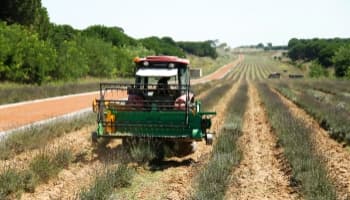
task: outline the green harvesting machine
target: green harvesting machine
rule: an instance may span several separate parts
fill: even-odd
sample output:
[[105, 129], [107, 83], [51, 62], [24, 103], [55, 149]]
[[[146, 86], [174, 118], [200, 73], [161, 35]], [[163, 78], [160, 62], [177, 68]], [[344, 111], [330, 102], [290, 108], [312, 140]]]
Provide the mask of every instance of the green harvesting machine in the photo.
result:
[[193, 153], [195, 141], [205, 140], [207, 144], [212, 144], [213, 136], [208, 131], [211, 125], [211, 116], [215, 115], [215, 112], [203, 112], [201, 106], [201, 101], [196, 101], [193, 93], [190, 89], [190, 84], [189, 61], [173, 56], [149, 56], [145, 58], [135, 58], [134, 61], [136, 65], [135, 72], [135, 84], [115, 83], [100, 83], [100, 98], [93, 101], [93, 109], [97, 114], [97, 131], [92, 133], [92, 141], [96, 142], [100, 138], [122, 138], [123, 142], [143, 138], [172, 143], [172, 146], [179, 146], [184, 149], [183, 144], [191, 145], [190, 151]]

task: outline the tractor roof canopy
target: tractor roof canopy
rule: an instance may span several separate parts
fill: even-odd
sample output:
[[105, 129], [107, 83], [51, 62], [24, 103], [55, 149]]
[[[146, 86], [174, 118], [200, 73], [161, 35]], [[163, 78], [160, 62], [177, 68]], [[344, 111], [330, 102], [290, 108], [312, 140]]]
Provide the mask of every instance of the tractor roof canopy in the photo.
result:
[[178, 69], [176, 68], [139, 68], [136, 73], [137, 76], [148, 77], [169, 77], [176, 76], [178, 72]]
[[148, 56], [144, 58], [135, 58], [134, 61], [136, 64], [141, 65], [143, 64], [146, 68], [148, 64], [159, 63], [169, 63], [180, 64], [186, 66], [189, 64], [189, 60], [181, 58], [179, 58], [175, 56]]

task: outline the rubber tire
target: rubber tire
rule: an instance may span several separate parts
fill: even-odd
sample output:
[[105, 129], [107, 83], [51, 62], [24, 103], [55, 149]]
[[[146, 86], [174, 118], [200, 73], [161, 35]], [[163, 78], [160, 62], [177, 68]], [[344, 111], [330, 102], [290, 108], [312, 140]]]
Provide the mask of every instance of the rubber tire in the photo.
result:
[[195, 141], [191, 142], [187, 142], [179, 141], [178, 142], [177, 141], [173, 147], [173, 150], [175, 154], [174, 156], [179, 157], [184, 157], [194, 153], [196, 151], [197, 147], [197, 143]]
[[91, 139], [92, 143], [97, 144], [98, 143], [98, 139], [99, 139], [98, 135], [96, 131], [95, 131], [91, 133]]
[[206, 136], [206, 145], [212, 145], [213, 143], [213, 134], [207, 133]]

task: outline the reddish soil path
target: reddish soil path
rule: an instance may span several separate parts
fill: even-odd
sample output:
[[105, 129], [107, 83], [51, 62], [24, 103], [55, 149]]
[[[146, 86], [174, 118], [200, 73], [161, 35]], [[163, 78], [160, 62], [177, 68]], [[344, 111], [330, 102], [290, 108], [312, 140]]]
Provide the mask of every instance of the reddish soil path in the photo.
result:
[[191, 84], [195, 84], [208, 82], [208, 81], [220, 79], [224, 77], [229, 71], [230, 73], [231, 68], [233, 68], [234, 67], [244, 59], [244, 57], [241, 53], [238, 58], [234, 61], [221, 67], [217, 70], [211, 74], [208, 75], [198, 79], [192, 80], [191, 79]]
[[[12, 129], [33, 123], [42, 120], [63, 115], [69, 113], [75, 112], [90, 107], [94, 98], [98, 97], [98, 94], [87, 94], [85, 95], [75, 95], [70, 97], [49, 99], [45, 101], [27, 103], [9, 107], [0, 108], [0, 132]], [[241, 54], [238, 59], [233, 62], [222, 67], [213, 73], [200, 79], [196, 79], [190, 83], [195, 84], [221, 78], [230, 71], [230, 69], [238, 63], [244, 58]]]
[[92, 101], [98, 94], [86, 94], [88, 95], [77, 96], [60, 99], [49, 100], [40, 102], [35, 102], [16, 106], [4, 108], [0, 109], [0, 131], [8, 130], [14, 128], [18, 127], [38, 121], [54, 117], [73, 112], [81, 110], [88, 107], [92, 105]]

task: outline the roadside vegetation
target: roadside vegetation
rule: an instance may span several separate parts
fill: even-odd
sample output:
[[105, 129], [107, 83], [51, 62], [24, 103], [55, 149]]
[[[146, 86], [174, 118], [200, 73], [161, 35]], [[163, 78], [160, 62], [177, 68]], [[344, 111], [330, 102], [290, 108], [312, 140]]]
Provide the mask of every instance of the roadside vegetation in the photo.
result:
[[12, 157], [17, 154], [33, 149], [38, 149], [44, 147], [51, 141], [58, 137], [70, 132], [74, 131], [95, 123], [96, 119], [96, 115], [93, 113], [88, 113], [73, 118], [61, 120], [36, 127], [30, 128], [23, 130], [15, 132], [4, 138], [0, 141], [0, 159], [6, 160]]
[[320, 39], [316, 38], [312, 39], [298, 39], [294, 38], [289, 41], [288, 46], [288, 56], [293, 62], [299, 66], [302, 66], [302, 63], [308, 62], [312, 61], [310, 68], [309, 75], [316, 78], [323, 77], [327, 77], [329, 73], [328, 70], [329, 68], [334, 67], [335, 75], [336, 77], [350, 79], [350, 39], [342, 39], [338, 38], [330, 39]]
[[115, 79], [105, 79], [90, 78], [86, 79], [83, 79], [75, 81], [70, 81], [66, 82], [62, 81], [58, 82], [54, 82], [39, 86], [38, 85], [28, 84], [4, 83], [0, 85], [0, 105], [3, 104], [14, 103], [23, 101], [39, 99], [52, 97], [79, 93], [86, 92], [98, 91], [100, 82], [130, 82], [131, 84], [131, 79], [125, 79], [121, 78]]
[[276, 88], [282, 94], [293, 101], [295, 103], [316, 119], [320, 126], [325, 129], [329, 133], [331, 137], [337, 140], [337, 141], [344, 142], [348, 145], [350, 145], [350, 112], [342, 106], [334, 102], [330, 102], [324, 101], [317, 95], [313, 95], [313, 93], [308, 91], [296, 90], [285, 85], [277, 85]]
[[192, 199], [223, 199], [230, 179], [230, 174], [233, 167], [239, 165], [242, 155], [236, 143], [242, 132], [242, 121], [248, 100], [247, 91], [247, 84], [243, 83], [239, 88], [234, 97], [230, 100], [228, 104], [227, 117], [214, 145], [212, 154], [209, 161], [199, 173], [199, 174], [195, 181], [195, 190]]
[[173, 55], [185, 58], [187, 53], [201, 57], [210, 57], [214, 59], [218, 56], [216, 51], [217, 41], [210, 40], [194, 42], [186, 41], [175, 41], [170, 37], [164, 37], [160, 38], [155, 36], [141, 39], [136, 39], [127, 35], [121, 27], [108, 27], [101, 25], [94, 25], [82, 30], [78, 30], [68, 25], [59, 25], [51, 23], [46, 8], [42, 6], [41, 0], [29, 1], [15, 1], [5, 0], [2, 5], [1, 9], [7, 11], [0, 14], [0, 44], [2, 48], [0, 50], [0, 82], [6, 81], [27, 84], [35, 84], [40, 85], [55, 81], [63, 81], [76, 80], [87, 77], [107, 78], [122, 77], [129, 77], [133, 75], [134, 68], [132, 66], [133, 58], [151, 55]]
[[258, 86], [259, 92], [267, 111], [270, 122], [278, 138], [278, 144], [284, 148], [284, 154], [291, 166], [291, 182], [296, 189], [300, 190], [301, 194], [307, 199], [312, 199], [316, 200], [325, 199], [336, 199], [335, 187], [330, 181], [327, 176], [327, 173], [323, 161], [315, 151], [314, 144], [310, 136], [312, 132], [304, 122], [294, 117], [289, 110], [289, 109], [275, 93], [265, 84], [259, 84]]

